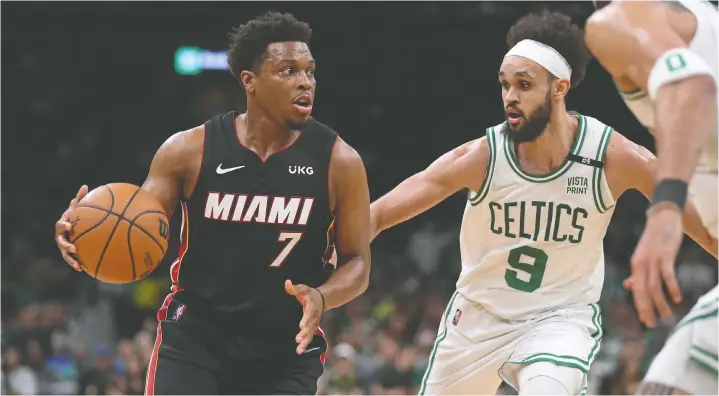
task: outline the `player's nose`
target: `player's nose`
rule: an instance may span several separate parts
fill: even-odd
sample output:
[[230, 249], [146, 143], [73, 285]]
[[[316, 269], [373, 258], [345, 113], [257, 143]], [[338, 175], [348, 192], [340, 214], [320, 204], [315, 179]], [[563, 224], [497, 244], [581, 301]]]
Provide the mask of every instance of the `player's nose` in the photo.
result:
[[297, 80], [298, 88], [302, 89], [303, 90], [308, 90], [312, 88], [313, 80], [309, 77], [307, 73], [301, 72], [297, 74]]
[[519, 101], [519, 96], [517, 90], [512, 87], [508, 90], [506, 92], [503, 96], [503, 100], [505, 107], [511, 103], [518, 103]]

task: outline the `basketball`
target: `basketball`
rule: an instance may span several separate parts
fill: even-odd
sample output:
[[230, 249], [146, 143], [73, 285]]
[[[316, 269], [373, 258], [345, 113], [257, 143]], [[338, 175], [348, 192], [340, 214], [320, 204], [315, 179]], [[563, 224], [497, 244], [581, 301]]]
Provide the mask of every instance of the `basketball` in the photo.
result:
[[143, 278], [153, 271], [162, 260], [167, 250], [169, 234], [169, 225], [167, 217], [160, 203], [150, 194], [131, 184], [121, 183], [112, 183], [95, 188], [87, 194], [70, 214], [70, 221], [74, 227], [66, 239], [76, 247], [75, 257], [89, 275], [105, 283], [121, 284], [133, 282]]

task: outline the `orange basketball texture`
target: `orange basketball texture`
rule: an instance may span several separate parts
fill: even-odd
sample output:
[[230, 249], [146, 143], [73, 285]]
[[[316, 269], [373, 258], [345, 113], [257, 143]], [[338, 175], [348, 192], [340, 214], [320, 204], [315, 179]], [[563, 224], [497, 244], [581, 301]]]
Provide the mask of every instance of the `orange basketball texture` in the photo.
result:
[[143, 278], [150, 273], [160, 264], [167, 250], [169, 235], [169, 222], [162, 206], [152, 195], [131, 184], [123, 183], [111, 183], [97, 188], [88, 193], [71, 213], [70, 218], [73, 227], [68, 236], [69, 242], [75, 245], [77, 251], [75, 257], [89, 275], [103, 282], [117, 284], [129, 283]]

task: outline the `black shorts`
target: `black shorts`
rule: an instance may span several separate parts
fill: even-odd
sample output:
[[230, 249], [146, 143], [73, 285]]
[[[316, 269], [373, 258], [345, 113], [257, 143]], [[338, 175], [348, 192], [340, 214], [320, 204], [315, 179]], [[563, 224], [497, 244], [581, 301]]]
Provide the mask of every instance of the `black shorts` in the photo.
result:
[[275, 351], [259, 357], [256, 353], [249, 354], [247, 358], [238, 357], [236, 353], [228, 354], [215, 337], [208, 337], [206, 333], [187, 323], [175, 315], [167, 320], [161, 320], [157, 332], [157, 338], [147, 374], [145, 395], [167, 395], [252, 394], [314, 395], [317, 391], [318, 380], [324, 371], [324, 358], [328, 346], [323, 336], [316, 334], [302, 355], [297, 355], [293, 348], [282, 353]]

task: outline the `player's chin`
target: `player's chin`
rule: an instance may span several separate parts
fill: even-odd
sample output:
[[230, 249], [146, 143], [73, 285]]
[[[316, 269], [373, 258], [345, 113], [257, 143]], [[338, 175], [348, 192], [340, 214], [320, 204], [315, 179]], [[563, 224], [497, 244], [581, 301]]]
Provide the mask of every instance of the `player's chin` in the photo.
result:
[[285, 123], [288, 128], [292, 130], [303, 130], [307, 126], [310, 116], [309, 115], [305, 116], [296, 116], [290, 117], [286, 119]]

